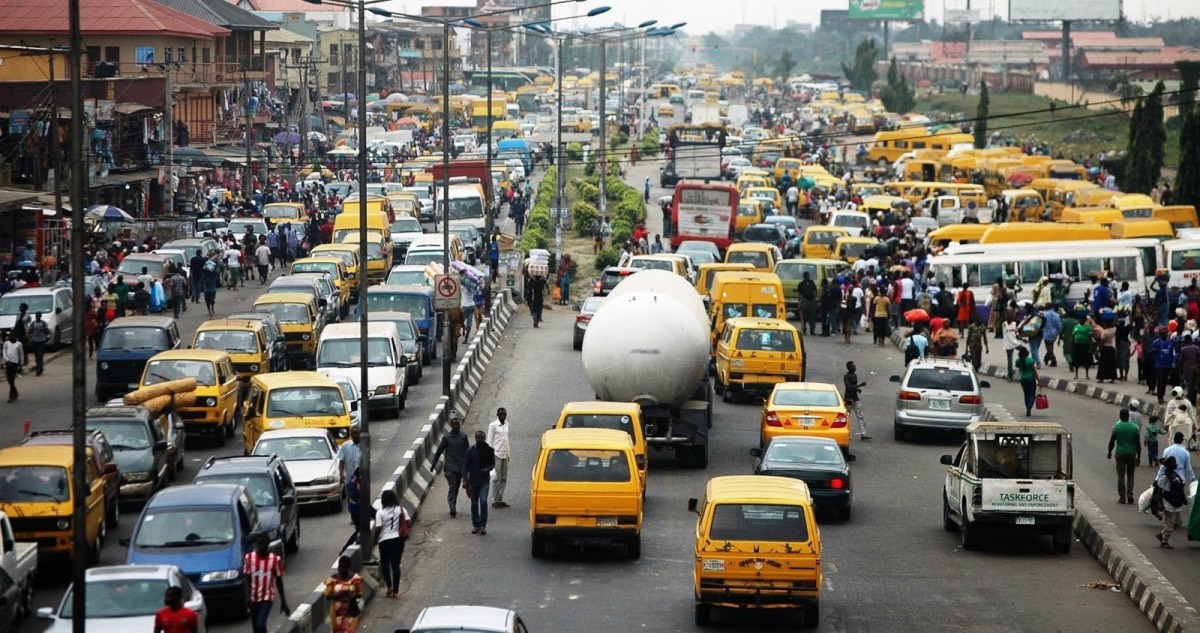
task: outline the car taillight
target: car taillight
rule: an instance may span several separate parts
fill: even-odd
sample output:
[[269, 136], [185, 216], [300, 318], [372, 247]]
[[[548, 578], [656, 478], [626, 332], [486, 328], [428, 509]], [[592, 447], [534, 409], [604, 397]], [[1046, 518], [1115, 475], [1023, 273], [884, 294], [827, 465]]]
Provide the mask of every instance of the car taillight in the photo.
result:
[[589, 323], [591, 319], [591, 315], [577, 315], [576, 320], [577, 323]]
[[775, 412], [767, 412], [764, 419], [767, 426], [776, 427], [781, 427], [782, 424], [778, 416]]
[[959, 402], [962, 404], [977, 405], [982, 403], [982, 398], [978, 395], [964, 395], [959, 398]]
[[846, 486], [846, 481], [840, 477], [836, 477], [831, 479], [829, 483], [830, 488], [836, 490], [843, 490]]
[[845, 413], [840, 413], [835, 416], [831, 428], [846, 428], [848, 424], [848, 417]]
[[645, 467], [646, 463], [646, 456], [640, 454], [635, 456], [635, 462], [639, 470]]
[[597, 281], [594, 287], [594, 292], [599, 295], [602, 291], [602, 283], [601, 281]]
[[901, 400], [908, 401], [918, 401], [921, 399], [921, 395], [919, 392], [909, 391], [900, 391], [897, 397]]

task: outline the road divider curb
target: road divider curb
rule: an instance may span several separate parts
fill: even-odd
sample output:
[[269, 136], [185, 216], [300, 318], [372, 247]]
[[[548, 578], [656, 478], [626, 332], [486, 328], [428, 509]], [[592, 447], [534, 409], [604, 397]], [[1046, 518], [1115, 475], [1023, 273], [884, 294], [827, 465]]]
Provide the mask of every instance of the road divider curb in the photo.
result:
[[[1162, 633], [1182, 633], [1186, 631], [1200, 631], [1200, 615], [1121, 530], [1090, 498], [1077, 484], [1075, 490], [1076, 516], [1073, 527], [1076, 537], [1120, 587], [1120, 591], [1128, 596], [1156, 628]], [[1011, 422], [1017, 421], [1002, 405], [990, 403], [985, 406], [984, 419]]]
[[[453, 369], [449, 396], [442, 396], [437, 402], [408, 449], [404, 451], [394, 471], [380, 486], [379, 491], [391, 490], [397, 493], [405, 510], [414, 521], [419, 517], [420, 505], [437, 476], [431, 461], [452, 414], [464, 417], [482, 385], [482, 378], [510, 319], [517, 312], [511, 291], [505, 290], [497, 294], [490, 315], [480, 324], [461, 359]], [[275, 629], [275, 633], [307, 633], [326, 630], [327, 608], [323, 593], [325, 586], [319, 585], [307, 599], [293, 611], [289, 618]], [[357, 544], [338, 554], [352, 556], [352, 570], [360, 574], [364, 568], [362, 553]], [[378, 590], [373, 574], [362, 574], [364, 581], [364, 609]], [[336, 570], [336, 558], [331, 569]]]

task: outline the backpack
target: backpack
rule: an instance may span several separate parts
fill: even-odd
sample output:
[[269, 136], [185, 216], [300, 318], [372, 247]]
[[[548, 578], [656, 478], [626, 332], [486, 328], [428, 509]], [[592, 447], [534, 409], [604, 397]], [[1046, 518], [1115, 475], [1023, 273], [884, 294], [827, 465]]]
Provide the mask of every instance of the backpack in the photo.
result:
[[928, 293], [922, 293], [917, 300], [917, 307], [920, 309], [925, 310], [927, 314], [932, 310], [932, 299]]
[[1167, 489], [1163, 491], [1163, 499], [1173, 507], [1180, 508], [1188, 504], [1185, 488], [1182, 479], [1175, 470], [1169, 470], [1166, 475], [1169, 485]]
[[1040, 333], [1044, 325], [1044, 319], [1039, 315], [1033, 315], [1026, 318], [1020, 326], [1019, 331], [1022, 336], [1027, 339], [1035, 337]]
[[913, 342], [911, 337], [909, 337], [908, 343], [905, 348], [904, 362], [906, 366], [911, 362], [918, 359], [920, 355], [920, 351]]

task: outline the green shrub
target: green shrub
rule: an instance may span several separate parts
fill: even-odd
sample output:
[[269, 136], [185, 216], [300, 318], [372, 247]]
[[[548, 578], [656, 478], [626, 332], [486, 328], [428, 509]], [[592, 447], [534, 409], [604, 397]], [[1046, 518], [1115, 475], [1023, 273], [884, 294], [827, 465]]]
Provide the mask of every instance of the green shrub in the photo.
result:
[[599, 252], [596, 256], [594, 262], [595, 271], [600, 272], [610, 266], [615, 266], [620, 260], [620, 251], [616, 248], [607, 248]]
[[579, 199], [588, 203], [593, 206], [597, 206], [599, 202], [599, 190], [598, 186], [585, 180], [578, 180], [576, 183], [576, 192]]
[[641, 140], [639, 143], [639, 151], [641, 156], [647, 158], [657, 156], [661, 150], [661, 146], [659, 142], [659, 128], [651, 128]]
[[539, 209], [527, 217], [526, 225], [526, 229], [535, 227], [539, 228], [547, 235], [553, 235], [553, 223], [550, 215], [548, 209]]
[[591, 229], [592, 222], [599, 218], [599, 211], [594, 205], [579, 199], [572, 205], [571, 209], [574, 225], [580, 237], [590, 238], [592, 236]]
[[567, 161], [574, 162], [578, 162], [582, 160], [583, 152], [583, 147], [581, 143], [577, 142], [571, 142], [566, 145], [565, 154]]
[[530, 226], [525, 228], [520, 239], [519, 248], [527, 253], [532, 249], [536, 248], [545, 249], [549, 249], [550, 241], [546, 233], [539, 227]]
[[615, 246], [621, 246], [631, 238], [633, 228], [633, 224], [623, 217], [618, 217], [611, 221], [612, 228], [611, 243]]

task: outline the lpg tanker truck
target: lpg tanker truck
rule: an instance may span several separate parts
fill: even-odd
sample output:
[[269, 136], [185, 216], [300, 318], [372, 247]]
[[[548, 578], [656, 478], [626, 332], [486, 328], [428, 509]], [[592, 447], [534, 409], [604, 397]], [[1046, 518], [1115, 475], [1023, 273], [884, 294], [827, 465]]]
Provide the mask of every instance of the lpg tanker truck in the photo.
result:
[[706, 370], [710, 356], [711, 340], [707, 318], [700, 298], [693, 287], [677, 274], [659, 270], [644, 270], [626, 278], [616, 286], [589, 323], [582, 350], [582, 360], [586, 376], [598, 399], [616, 402], [632, 402], [640, 405], [647, 445], [657, 451], [672, 450], [678, 465], [706, 469], [708, 461], [708, 433], [712, 418], [712, 391]]

